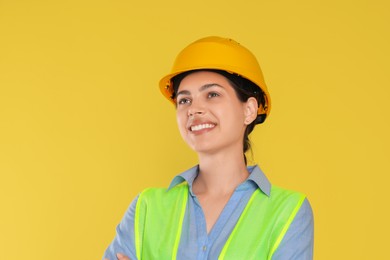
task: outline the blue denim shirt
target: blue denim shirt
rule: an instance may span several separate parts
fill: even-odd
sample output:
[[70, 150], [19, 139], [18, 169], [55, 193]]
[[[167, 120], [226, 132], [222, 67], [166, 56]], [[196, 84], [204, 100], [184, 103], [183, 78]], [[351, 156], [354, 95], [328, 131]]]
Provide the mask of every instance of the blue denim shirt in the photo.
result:
[[[178, 175], [174, 178], [170, 184], [169, 189], [185, 181], [189, 184], [189, 193], [190, 191], [186, 212], [184, 217], [181, 238], [176, 259], [192, 259], [196, 260], [217, 259], [230, 234], [238, 220], [253, 192], [258, 188], [268, 196], [270, 195], [271, 185], [267, 178], [258, 166], [247, 167], [250, 174], [247, 180], [237, 187], [211, 230], [207, 233], [205, 217], [199, 202], [192, 190], [192, 184], [198, 173], [198, 165]], [[285, 235], [280, 245], [273, 256], [272, 260], [282, 260], [286, 259], [295, 260], [311, 260], [313, 257], [313, 216], [310, 204], [306, 198]], [[136, 255], [134, 237], [134, 225], [135, 207], [138, 196], [131, 204], [122, 220], [116, 230], [116, 235], [114, 239], [107, 249], [103, 257], [112, 260], [116, 260], [116, 253], [122, 253], [128, 256], [133, 260], [137, 259]]]

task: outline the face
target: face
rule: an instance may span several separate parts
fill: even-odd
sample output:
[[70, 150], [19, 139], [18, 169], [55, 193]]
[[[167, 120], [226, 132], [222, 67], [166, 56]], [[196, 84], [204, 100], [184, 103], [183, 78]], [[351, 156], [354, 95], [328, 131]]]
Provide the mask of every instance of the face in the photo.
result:
[[199, 153], [213, 153], [221, 151], [225, 149], [238, 149], [242, 154], [244, 132], [247, 125], [255, 119], [257, 107], [252, 107], [250, 100], [244, 103], [239, 100], [233, 88], [225, 77], [217, 73], [205, 71], [198, 71], [190, 74], [183, 79], [180, 84], [176, 95], [177, 113], [177, 119], [179, 130], [183, 138], [192, 149]]

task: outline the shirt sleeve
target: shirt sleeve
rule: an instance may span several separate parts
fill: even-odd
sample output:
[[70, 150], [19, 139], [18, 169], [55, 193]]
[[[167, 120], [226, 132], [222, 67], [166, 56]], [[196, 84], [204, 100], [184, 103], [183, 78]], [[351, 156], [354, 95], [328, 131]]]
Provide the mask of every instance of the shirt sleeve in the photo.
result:
[[309, 202], [306, 198], [282, 240], [278, 248], [273, 255], [272, 260], [313, 260], [314, 231], [314, 226], [313, 213]]
[[137, 196], [130, 205], [121, 221], [118, 225], [116, 229], [116, 235], [111, 243], [106, 250], [104, 254], [102, 259], [108, 258], [110, 260], [117, 260], [116, 254], [121, 253], [127, 256], [132, 260], [136, 260], [137, 259], [136, 255], [134, 233], [135, 208], [139, 196]]

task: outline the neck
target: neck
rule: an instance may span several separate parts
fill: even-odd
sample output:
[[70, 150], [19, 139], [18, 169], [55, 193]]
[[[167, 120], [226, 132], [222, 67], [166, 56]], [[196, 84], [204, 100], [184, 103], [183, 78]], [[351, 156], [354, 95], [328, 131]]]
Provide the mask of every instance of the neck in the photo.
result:
[[242, 152], [219, 153], [211, 155], [199, 154], [199, 174], [194, 183], [193, 189], [196, 194], [205, 194], [216, 195], [231, 194], [239, 184], [241, 184], [249, 175]]

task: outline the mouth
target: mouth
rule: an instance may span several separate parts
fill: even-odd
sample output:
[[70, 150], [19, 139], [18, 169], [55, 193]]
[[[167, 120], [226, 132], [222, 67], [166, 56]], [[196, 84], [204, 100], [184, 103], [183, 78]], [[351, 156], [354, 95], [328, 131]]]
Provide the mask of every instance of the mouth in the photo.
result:
[[209, 123], [205, 123], [203, 124], [199, 124], [190, 126], [189, 130], [193, 132], [201, 131], [202, 130], [207, 129], [211, 129], [215, 127], [217, 125], [215, 124]]

